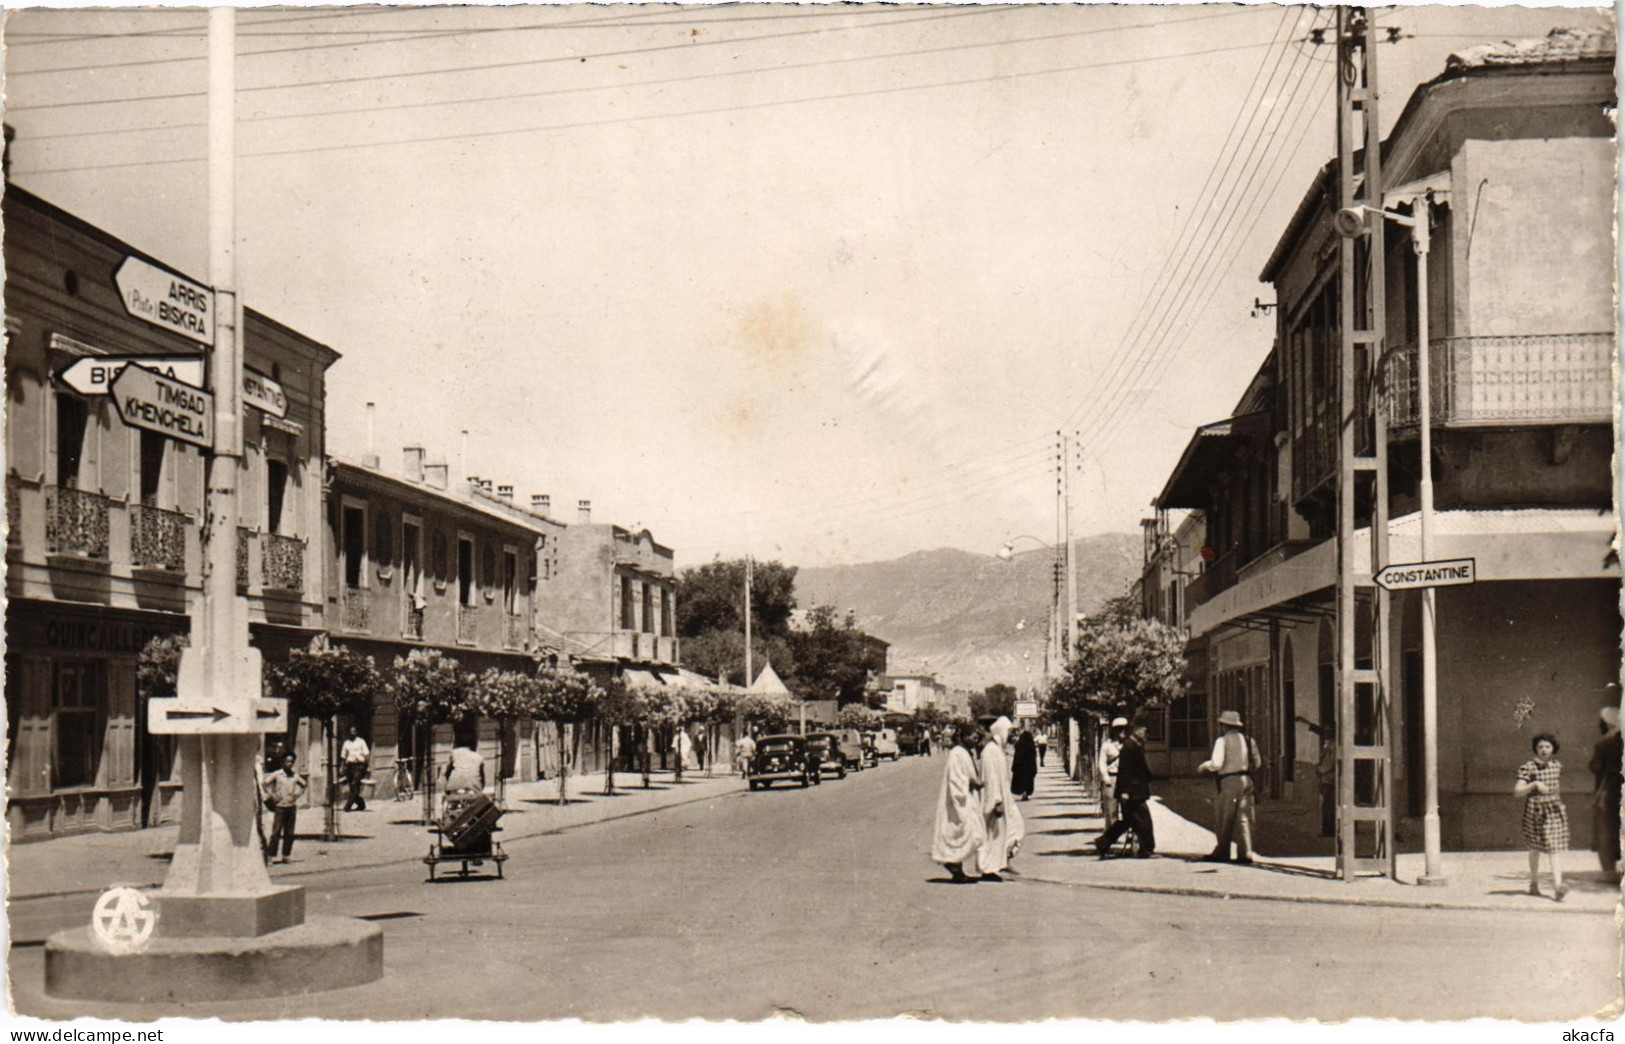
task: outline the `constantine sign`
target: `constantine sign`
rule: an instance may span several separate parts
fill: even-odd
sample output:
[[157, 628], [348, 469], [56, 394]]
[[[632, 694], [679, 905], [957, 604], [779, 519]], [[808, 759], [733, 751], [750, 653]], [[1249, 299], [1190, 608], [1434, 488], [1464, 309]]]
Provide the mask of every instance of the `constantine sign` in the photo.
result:
[[1393, 591], [1448, 586], [1470, 585], [1476, 582], [1475, 558], [1388, 565], [1373, 576], [1374, 582], [1388, 591]]

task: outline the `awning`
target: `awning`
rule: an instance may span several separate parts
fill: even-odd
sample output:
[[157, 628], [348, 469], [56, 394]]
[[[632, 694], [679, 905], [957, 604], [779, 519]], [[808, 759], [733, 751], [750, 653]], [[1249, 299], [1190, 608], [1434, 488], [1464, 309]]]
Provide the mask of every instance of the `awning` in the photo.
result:
[[1267, 410], [1236, 416], [1200, 427], [1196, 430], [1155, 503], [1160, 509], [1179, 508], [1206, 510], [1209, 504], [1209, 484], [1214, 474], [1230, 461], [1235, 454], [1256, 439], [1270, 435], [1271, 419]]

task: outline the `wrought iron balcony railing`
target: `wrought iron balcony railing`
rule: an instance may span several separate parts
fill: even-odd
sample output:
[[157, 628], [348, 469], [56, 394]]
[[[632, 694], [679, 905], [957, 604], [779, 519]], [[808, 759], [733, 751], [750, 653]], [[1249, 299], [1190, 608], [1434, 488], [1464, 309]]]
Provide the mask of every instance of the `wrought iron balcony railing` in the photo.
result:
[[342, 624], [344, 631], [352, 633], [368, 633], [370, 629], [370, 608], [369, 593], [365, 588], [347, 587], [344, 592], [342, 603]]
[[251, 528], [239, 526], [237, 530], [237, 538], [235, 554], [236, 586], [239, 592], [247, 592], [250, 582], [250, 546], [253, 535]]
[[90, 559], [107, 560], [109, 548], [109, 513], [111, 501], [107, 497], [70, 487], [52, 486], [46, 490], [46, 530], [47, 548], [50, 553], [78, 555]]
[[[1432, 419], [1435, 424], [1457, 426], [1592, 423], [1609, 423], [1612, 417], [1614, 335], [1607, 333], [1459, 337], [1433, 340], [1430, 345]], [[1414, 426], [1418, 421], [1416, 344], [1397, 349], [1389, 356], [1386, 382], [1390, 423], [1397, 427]]]
[[472, 645], [477, 641], [479, 610], [476, 606], [458, 605], [456, 613], [456, 639], [459, 644]]
[[263, 584], [264, 588], [298, 592], [304, 589], [304, 563], [305, 541], [298, 538], [269, 533], [260, 535]]
[[404, 638], [415, 640], [422, 640], [424, 636], [424, 626], [425, 610], [412, 605], [410, 593], [405, 607], [402, 634]]
[[179, 573], [185, 570], [185, 524], [187, 515], [143, 504], [132, 504], [130, 508], [131, 565], [144, 568], [161, 569]]

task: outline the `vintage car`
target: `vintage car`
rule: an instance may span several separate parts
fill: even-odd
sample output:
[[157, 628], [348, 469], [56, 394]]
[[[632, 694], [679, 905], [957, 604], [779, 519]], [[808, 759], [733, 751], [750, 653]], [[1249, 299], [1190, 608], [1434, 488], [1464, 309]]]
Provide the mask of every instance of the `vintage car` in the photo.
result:
[[861, 732], [855, 729], [843, 729], [835, 733], [842, 760], [847, 769], [854, 771], [860, 771], [865, 767], [864, 746]]
[[758, 739], [756, 752], [747, 777], [751, 789], [766, 788], [781, 780], [797, 782], [803, 787], [820, 781], [821, 777], [816, 763], [811, 761], [805, 739], [798, 735], [770, 735]]
[[866, 730], [861, 733], [862, 755], [862, 761], [865, 766], [870, 766], [878, 764], [875, 743], [875, 732]]
[[805, 738], [807, 747], [809, 764], [814, 766], [820, 777], [826, 772], [834, 774], [838, 779], [845, 779], [846, 767], [837, 736], [829, 732], [808, 733]]
[[874, 733], [874, 748], [877, 761], [881, 758], [889, 758], [895, 762], [902, 755], [895, 730], [888, 728], [881, 728]]
[[907, 723], [897, 726], [897, 740], [901, 753], [905, 755], [914, 755], [925, 754], [929, 752], [928, 743], [925, 730], [925, 726], [912, 723]]

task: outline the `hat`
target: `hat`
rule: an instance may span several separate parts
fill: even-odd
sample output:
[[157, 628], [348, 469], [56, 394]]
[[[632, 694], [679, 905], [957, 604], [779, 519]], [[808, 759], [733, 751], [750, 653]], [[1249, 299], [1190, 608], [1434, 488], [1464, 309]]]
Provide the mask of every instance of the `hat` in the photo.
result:
[[1111, 727], [1127, 727], [1130, 723], [1126, 717], [1119, 716], [1113, 719], [1111, 723]]
[[1219, 725], [1239, 728], [1244, 725], [1238, 711], [1232, 710], [1227, 710], [1222, 712], [1218, 720]]
[[1605, 707], [1600, 710], [1600, 719], [1611, 728], [1615, 728], [1619, 726], [1620, 722], [1620, 713], [1618, 708], [1614, 707]]

